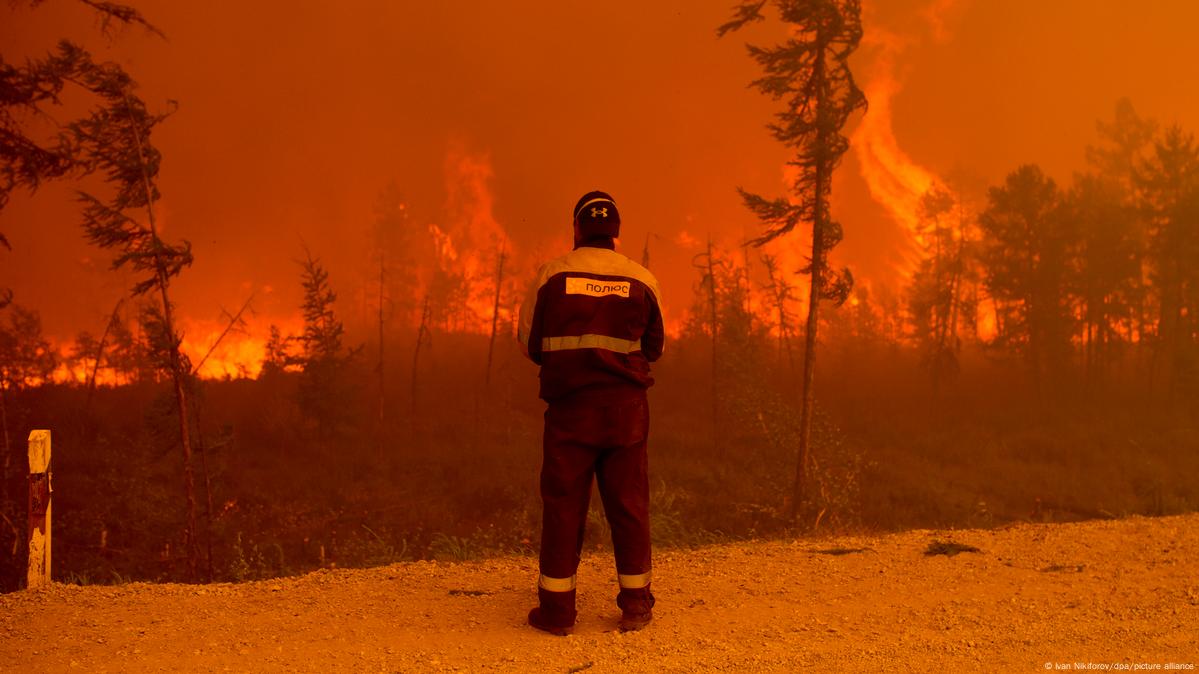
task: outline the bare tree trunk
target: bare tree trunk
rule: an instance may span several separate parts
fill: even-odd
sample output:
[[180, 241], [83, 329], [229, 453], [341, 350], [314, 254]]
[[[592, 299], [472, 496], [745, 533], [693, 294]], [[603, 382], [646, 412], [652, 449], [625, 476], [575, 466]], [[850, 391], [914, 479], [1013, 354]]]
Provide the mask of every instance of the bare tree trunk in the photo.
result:
[[965, 254], [967, 238], [965, 208], [962, 202], [962, 197], [960, 191], [957, 196], [958, 206], [958, 244], [954, 265], [951, 291], [950, 336], [951, 343], [956, 354], [958, 346], [958, 328], [961, 299], [961, 289], [966, 262]]
[[718, 324], [716, 297], [716, 278], [714, 272], [714, 265], [711, 236], [709, 232], [707, 247], [707, 276], [709, 284], [709, 303], [712, 346], [711, 359], [711, 401], [712, 407], [713, 441], [717, 457], [721, 457], [722, 453], [717, 431], [719, 427], [718, 418]]
[[[241, 317], [250, 306], [254, 296], [252, 293], [251, 295], [234, 315], [230, 317], [229, 321], [225, 327], [197, 364], [192, 367], [191, 376], [197, 376], [203, 365], [219, 346], [228, 334], [237, 324], [242, 322]], [[224, 315], [228, 316], [228, 312], [224, 312]]]
[[104, 355], [107, 338], [114, 324], [119, 319], [118, 312], [124, 301], [124, 298], [120, 298], [114, 307], [97, 347], [97, 351], [95, 360], [91, 374], [87, 382], [87, 391], [86, 406], [89, 410], [93, 396], [97, 382], [98, 372], [101, 365]]
[[[799, 443], [790, 515], [793, 522], [797, 521], [807, 497], [808, 489], [808, 465], [810, 461], [811, 429], [814, 400], [814, 373], [816, 357], [819, 303], [823, 284], [825, 257], [823, 235], [827, 213], [825, 192], [829, 179], [827, 162], [819, 159], [815, 165], [814, 206], [811, 277], [803, 363]], [[824, 47], [822, 43], [817, 46], [813, 78], [819, 92], [816, 103], [818, 111], [827, 104], [823, 93], [825, 76]], [[828, 144], [825, 132], [821, 129], [817, 143], [821, 153], [826, 152]]]
[[[744, 311], [747, 316], [752, 315], [751, 306], [750, 260], [748, 248], [749, 247], [742, 245], [744, 269], [742, 274], [744, 283], [744, 296], [743, 300], [744, 304]], [[743, 239], [746, 238], [743, 231]]]
[[173, 327], [174, 322], [164, 273], [160, 275], [161, 284], [160, 293], [164, 308], [164, 326], [172, 345], [171, 362], [172, 376], [179, 419], [180, 436], [184, 460], [184, 482], [187, 508], [186, 515], [186, 547], [189, 579], [195, 580], [197, 569], [198, 547], [196, 537], [196, 503], [192, 448], [189, 427], [187, 398], [184, 379], [187, 375], [184, 370], [178, 344]]
[[211, 583], [214, 579], [213, 550], [213, 503], [211, 482], [208, 458], [209, 449], [205, 443], [199, 406], [194, 396], [192, 401], [196, 427], [197, 448], [201, 458], [201, 467], [204, 484], [206, 500], [205, 524], [206, 528], [205, 534], [206, 546], [206, 574], [207, 582]]
[[786, 341], [786, 323], [783, 303], [780, 300], [777, 305], [778, 313], [778, 325], [779, 329], [778, 348], [778, 358], [781, 364], [784, 356], [784, 348], [790, 346]]
[[429, 316], [429, 297], [426, 291], [423, 301], [423, 305], [414, 352], [411, 376], [411, 396], [412, 414], [411, 423], [414, 434], [417, 427], [418, 413], [418, 374], [419, 358], [422, 345], [426, 338], [428, 329], [427, 324]]
[[789, 371], [794, 374], [794, 357], [789, 336], [791, 331], [787, 322], [786, 311], [786, 300], [790, 291], [777, 267], [775, 257], [765, 255], [762, 259], [768, 275], [770, 292], [775, 302], [778, 316], [778, 327], [779, 331], [778, 344], [778, 359], [781, 367], [785, 349], [789, 366]]
[[[186, 547], [189, 579], [195, 580], [198, 551], [196, 536], [196, 505], [192, 450], [188, 418], [188, 409], [184, 378], [190, 374], [185, 371], [174, 327], [172, 305], [169, 299], [169, 276], [164, 262], [159, 257], [156, 261], [158, 287], [162, 304], [164, 327], [170, 348], [169, 358], [179, 421], [179, 429], [184, 461], [184, 481], [186, 500]], [[154, 194], [146, 168], [146, 162], [142, 140], [135, 126], [131, 124], [130, 128], [136, 142], [147, 201], [146, 206], [149, 228], [155, 247], [160, 241], [156, 229], [155, 213], [153, 208]], [[126, 94], [127, 107], [132, 111], [132, 104]]]
[[1180, 351], [1181, 313], [1184, 306], [1182, 285], [1183, 281], [1182, 258], [1176, 254], [1173, 261], [1174, 277], [1165, 289], [1169, 294], [1169, 304], [1163, 298], [1163, 312], [1168, 312], [1163, 315], [1162, 325], [1164, 329], [1161, 341], [1163, 345], [1164, 362], [1162, 362], [1165, 379], [1167, 403], [1173, 403], [1178, 393], [1178, 374], [1176, 370], [1178, 363], [1178, 355]]
[[505, 259], [505, 251], [502, 242], [498, 258], [493, 311], [493, 315], [487, 357], [485, 376], [485, 385], [489, 387], [490, 381], [490, 374], [492, 366], [495, 340], [497, 330], [498, 316], [498, 310], [501, 297], [501, 292]]

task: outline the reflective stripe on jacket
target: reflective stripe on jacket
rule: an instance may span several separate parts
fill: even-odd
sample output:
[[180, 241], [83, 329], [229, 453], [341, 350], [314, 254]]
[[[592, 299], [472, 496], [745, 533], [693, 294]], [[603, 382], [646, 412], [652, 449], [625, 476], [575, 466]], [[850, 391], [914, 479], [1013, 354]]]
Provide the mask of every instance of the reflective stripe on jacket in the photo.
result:
[[648, 387], [653, 384], [648, 363], [660, 358], [664, 343], [664, 329], [657, 281], [648, 270], [621, 254], [605, 248], [583, 246], [542, 266], [521, 308], [518, 337], [528, 350], [529, 357], [541, 366], [541, 397], [546, 400], [558, 398], [582, 388], [621, 385]]

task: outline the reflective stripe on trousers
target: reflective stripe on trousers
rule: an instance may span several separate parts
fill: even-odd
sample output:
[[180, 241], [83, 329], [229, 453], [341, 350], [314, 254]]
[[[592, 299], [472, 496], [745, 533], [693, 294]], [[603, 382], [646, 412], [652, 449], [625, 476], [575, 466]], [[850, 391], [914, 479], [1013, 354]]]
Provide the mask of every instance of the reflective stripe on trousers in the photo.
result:
[[648, 429], [648, 407], [644, 388], [631, 387], [604, 396], [574, 395], [551, 402], [546, 410], [541, 487], [543, 510], [540, 574], [551, 579], [569, 579], [576, 575], [583, 543], [592, 482], [596, 478], [611, 532], [616, 564], [622, 587], [633, 588], [648, 585], [651, 565], [648, 464], [646, 449]]
[[538, 586], [543, 589], [553, 592], [567, 592], [576, 588], [576, 576], [571, 576], [567, 578], [557, 578], [551, 577], [541, 574], [538, 581]]

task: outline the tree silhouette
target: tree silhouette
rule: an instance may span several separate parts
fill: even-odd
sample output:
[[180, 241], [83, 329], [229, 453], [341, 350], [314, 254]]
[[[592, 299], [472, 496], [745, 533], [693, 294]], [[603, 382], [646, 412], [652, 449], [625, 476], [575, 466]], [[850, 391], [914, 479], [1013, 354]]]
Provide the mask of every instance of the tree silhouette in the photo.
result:
[[408, 206], [397, 184], [391, 181], [379, 195], [375, 203], [372, 233], [374, 261], [377, 269], [377, 361], [375, 367], [377, 379], [376, 430], [381, 431], [384, 425], [387, 405], [386, 354], [387, 328], [396, 314], [406, 319], [411, 317], [417, 300], [412, 291], [416, 284], [416, 274], [413, 262], [414, 232], [411, 228]]
[[320, 437], [328, 439], [338, 427], [347, 391], [344, 390], [344, 370], [358, 350], [347, 352], [343, 344], [344, 324], [335, 316], [334, 305], [336, 295], [330, 286], [327, 272], [318, 259], [305, 249], [305, 257], [300, 263], [302, 271], [304, 331], [296, 339], [302, 348], [297, 360], [303, 371], [299, 390], [301, 411], [316, 423]]
[[180, 349], [182, 338], [176, 331], [170, 292], [171, 280], [193, 261], [189, 243], [169, 244], [159, 237], [154, 206], [160, 196], [156, 183], [161, 156], [151, 142], [151, 132], [170, 113], [152, 113], [135, 93], [136, 83], [117, 63], [96, 63], [86, 51], [64, 40], [49, 60], [58, 78], [56, 85], [68, 80], [90, 93], [100, 102], [88, 115], [67, 124], [58, 146], [74, 168], [85, 174], [99, 173], [113, 192], [106, 200], [84, 191], [76, 192], [82, 207], [84, 233], [89, 242], [115, 253], [113, 269], [128, 267], [138, 277], [132, 289], [133, 296], [154, 295], [157, 301], [144, 305], [141, 321], [155, 365], [173, 381], [183, 459], [186, 502], [186, 550], [189, 576], [195, 578], [197, 552], [194, 483], [187, 399], [190, 365]]
[[1168, 394], [1174, 396], [1177, 384], [1174, 369], [1184, 365], [1182, 359], [1188, 342], [1193, 343], [1195, 312], [1199, 310], [1199, 271], [1194, 262], [1199, 257], [1199, 219], [1196, 212], [1196, 202], [1199, 198], [1199, 151], [1192, 136], [1176, 125], [1165, 131], [1138, 172], [1138, 184], [1141, 190], [1142, 203], [1148, 218], [1148, 259], [1159, 313], [1154, 371], [1164, 374]]
[[776, 316], [776, 324], [778, 331], [778, 359], [782, 363], [784, 351], [791, 372], [794, 372], [794, 356], [791, 341], [793, 315], [788, 307], [794, 298], [794, 287], [785, 277], [780, 268], [776, 256], [766, 254], [761, 258], [767, 273], [768, 282], [763, 288], [768, 294]]
[[[77, 81], [85, 71], [94, 67], [84, 51], [65, 39], [59, 43], [58, 50], [44, 58], [28, 60], [24, 66], [9, 65], [0, 55], [0, 210], [4, 209], [16, 188], [24, 188], [33, 194], [43, 182], [80, 172], [81, 167], [66, 136], [60, 135], [50, 143], [38, 138], [31, 128], [30, 120], [53, 119], [48, 110], [63, 105], [60, 97], [67, 84]], [[78, 0], [99, 14], [102, 31], [106, 33], [115, 25], [138, 25], [161, 37], [163, 33], [134, 8], [116, 3], [98, 0]], [[0, 288], [0, 309], [12, 301], [11, 289]], [[12, 250], [4, 234], [0, 232], [0, 247]], [[110, 69], [121, 70], [118, 64], [105, 64]], [[29, 5], [42, 5], [42, 0], [30, 0]]]
[[485, 372], [485, 386], [490, 386], [490, 376], [492, 367], [494, 347], [498, 324], [499, 311], [502, 295], [504, 279], [504, 268], [507, 254], [502, 241], [497, 254], [496, 265], [496, 274], [494, 282], [494, 296], [491, 321], [491, 327], [489, 339]]
[[1102, 381], [1116, 354], [1116, 349], [1130, 341], [1135, 329], [1138, 300], [1140, 292], [1142, 248], [1134, 209], [1124, 197], [1123, 189], [1117, 181], [1094, 174], [1085, 174], [1078, 177], [1064, 199], [1065, 216], [1072, 221], [1070, 230], [1076, 233], [1072, 290], [1081, 306], [1083, 361], [1085, 377], [1095, 385]]
[[[848, 269], [833, 270], [828, 267], [828, 253], [842, 239], [842, 227], [830, 217], [831, 176], [849, 145], [841, 130], [854, 112], [866, 108], [867, 100], [855, 82], [847, 60], [862, 38], [859, 0], [772, 0], [781, 20], [791, 28], [791, 38], [771, 47], [747, 46], [751, 57], [760, 65], [764, 75], [751, 84], [776, 100], [785, 100], [786, 106], [769, 127], [774, 137], [796, 153], [787, 165], [792, 169], [791, 197], [770, 199], [738, 189], [745, 203], [767, 226], [766, 232], [750, 242], [760, 246], [807, 222], [812, 224], [812, 254], [802, 272], [811, 276], [805, 344], [799, 444], [791, 512], [794, 519], [805, 502], [811, 426], [819, 302], [824, 298], [839, 305], [847, 299], [853, 281]], [[717, 29], [720, 36], [762, 19], [767, 0], [755, 0], [736, 5], [733, 18]]]
[[7, 320], [0, 324], [0, 433], [2, 437], [3, 460], [0, 470], [0, 512], [12, 528], [14, 536], [18, 536], [11, 522], [16, 519], [15, 504], [10, 503], [8, 489], [14, 454], [10, 424], [10, 401], [14, 393], [29, 386], [45, 383], [56, 369], [58, 362], [56, 354], [42, 334], [40, 316], [35, 312], [14, 304], [6, 309]]
[[1086, 147], [1086, 159], [1096, 175], [1102, 180], [1104, 193], [1115, 197], [1125, 207], [1132, 238], [1130, 242], [1137, 256], [1137, 267], [1129, 297], [1134, 318], [1129, 338], [1141, 345], [1147, 343], [1155, 322], [1149, 307], [1150, 293], [1146, 255], [1148, 247], [1148, 219], [1144, 208], [1135, 208], [1144, 201], [1140, 198], [1142, 171], [1147, 151], [1151, 149], [1158, 129], [1157, 122], [1139, 116], [1128, 99], [1121, 99], [1116, 103], [1113, 121], [1097, 123], [1097, 130], [1102, 143]]
[[268, 339], [264, 347], [264, 355], [260, 375], [261, 380], [279, 376], [296, 360], [290, 353], [290, 345], [295, 339], [292, 335], [283, 336], [277, 325], [271, 324], [269, 328]]
[[1068, 361], [1074, 320], [1068, 293], [1068, 264], [1073, 235], [1061, 208], [1061, 197], [1055, 182], [1044, 175], [1036, 165], [1025, 165], [1008, 175], [1004, 185], [989, 189], [987, 209], [978, 218], [984, 237], [981, 254], [986, 288], [996, 305], [997, 321], [995, 344], [1021, 354], [1025, 359], [1039, 388], [1046, 369], [1060, 370]]
[[931, 375], [934, 397], [938, 394], [942, 378], [958, 370], [958, 349], [957, 326], [959, 292], [964, 266], [964, 237], [949, 223], [949, 215], [954, 211], [957, 201], [947, 190], [935, 186], [921, 197], [918, 210], [920, 221], [918, 232], [923, 256], [913, 274], [908, 303], [913, 331], [918, 347], [922, 364], [927, 367]]

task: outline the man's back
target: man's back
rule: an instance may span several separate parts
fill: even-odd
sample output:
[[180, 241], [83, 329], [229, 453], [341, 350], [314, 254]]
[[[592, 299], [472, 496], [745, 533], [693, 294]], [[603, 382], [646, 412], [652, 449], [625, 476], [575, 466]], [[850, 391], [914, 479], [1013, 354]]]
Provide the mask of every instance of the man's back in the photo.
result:
[[542, 266], [522, 307], [518, 336], [531, 359], [541, 366], [541, 397], [547, 401], [540, 487], [543, 505], [542, 534], [538, 584], [539, 605], [528, 613], [531, 626], [559, 635], [567, 634], [576, 620], [576, 574], [582, 549], [592, 482], [597, 481], [611, 531], [620, 590], [616, 601], [622, 611], [621, 630], [640, 629], [650, 623], [655, 600], [651, 591], [651, 550], [647, 446], [649, 414], [646, 390], [653, 383], [649, 364], [662, 354], [664, 331], [657, 282], [649, 271], [614, 250], [621, 219], [614, 199], [603, 191], [585, 193], [573, 210], [575, 250]]
[[584, 388], [636, 385], [645, 388], [653, 384], [648, 364], [661, 356], [663, 345], [663, 325], [657, 280], [648, 270], [619, 253], [604, 247], [581, 246], [541, 267], [522, 309], [519, 337], [528, 348], [530, 357], [541, 366], [541, 398], [551, 400]]

